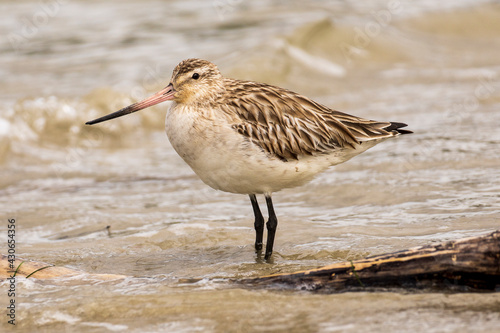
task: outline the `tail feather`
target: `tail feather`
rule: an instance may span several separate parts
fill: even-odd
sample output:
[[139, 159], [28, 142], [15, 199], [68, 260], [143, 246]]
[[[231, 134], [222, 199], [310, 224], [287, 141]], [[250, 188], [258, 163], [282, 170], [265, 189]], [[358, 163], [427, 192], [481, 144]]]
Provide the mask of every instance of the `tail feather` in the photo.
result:
[[413, 133], [413, 132], [409, 130], [401, 129], [402, 128], [408, 126], [407, 124], [398, 122], [390, 122], [390, 125], [384, 128], [384, 130], [389, 131], [394, 131], [398, 133], [399, 134], [409, 134]]

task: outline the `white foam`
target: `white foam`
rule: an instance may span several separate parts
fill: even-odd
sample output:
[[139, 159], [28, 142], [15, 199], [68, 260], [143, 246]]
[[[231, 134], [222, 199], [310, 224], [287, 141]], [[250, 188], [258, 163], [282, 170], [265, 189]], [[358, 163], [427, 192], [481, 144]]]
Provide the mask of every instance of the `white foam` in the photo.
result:
[[0, 119], [0, 136], [6, 136], [11, 132], [11, 128], [12, 126], [10, 122], [5, 119], [1, 118]]
[[82, 322], [81, 324], [86, 326], [97, 327], [101, 327], [105, 328], [110, 331], [116, 331], [114, 332], [128, 330], [128, 326], [126, 325], [113, 324], [101, 322]]
[[319, 57], [311, 54], [297, 47], [293, 46], [289, 44], [285, 44], [285, 49], [288, 54], [295, 60], [307, 67], [313, 70], [335, 77], [344, 77], [346, 73], [345, 68], [324, 58]]
[[47, 311], [41, 318], [37, 320], [37, 324], [42, 325], [50, 324], [52, 323], [61, 322], [66, 323], [72, 325], [82, 320], [78, 317], [76, 317], [60, 311]]

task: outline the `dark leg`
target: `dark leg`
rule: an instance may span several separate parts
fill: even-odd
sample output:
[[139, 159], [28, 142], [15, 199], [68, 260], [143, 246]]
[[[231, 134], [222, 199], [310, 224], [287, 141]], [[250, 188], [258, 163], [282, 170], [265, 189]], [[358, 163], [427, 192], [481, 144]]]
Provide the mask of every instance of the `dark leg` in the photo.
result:
[[258, 251], [262, 250], [263, 239], [264, 225], [264, 219], [261, 212], [255, 195], [254, 194], [250, 194], [249, 196], [251, 201], [254, 213], [255, 219], [254, 225], [256, 232], [256, 238], [255, 247], [256, 251]]
[[269, 259], [272, 253], [273, 249], [274, 240], [278, 222], [275, 214], [273, 205], [271, 197], [271, 195], [267, 195], [265, 196], [268, 209], [269, 219], [266, 225], [268, 230], [268, 236], [267, 240], [265, 256], [264, 259], [267, 260]]

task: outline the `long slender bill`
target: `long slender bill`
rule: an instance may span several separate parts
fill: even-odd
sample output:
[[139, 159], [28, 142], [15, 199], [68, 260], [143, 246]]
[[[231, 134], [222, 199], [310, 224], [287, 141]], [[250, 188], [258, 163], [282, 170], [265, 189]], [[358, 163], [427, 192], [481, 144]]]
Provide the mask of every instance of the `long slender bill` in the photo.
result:
[[102, 117], [86, 122], [86, 125], [91, 125], [112, 119], [126, 115], [143, 109], [157, 104], [169, 100], [173, 100], [175, 91], [173, 88], [172, 83], [165, 87], [165, 88], [151, 96], [139, 102], [135, 103], [120, 110]]

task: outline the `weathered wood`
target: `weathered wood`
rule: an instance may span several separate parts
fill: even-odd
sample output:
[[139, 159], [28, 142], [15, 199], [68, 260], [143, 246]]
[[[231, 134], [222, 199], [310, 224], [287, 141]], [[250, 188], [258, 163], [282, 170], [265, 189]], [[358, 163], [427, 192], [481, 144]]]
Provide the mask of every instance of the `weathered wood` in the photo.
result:
[[470, 291], [484, 290], [489, 291], [500, 290], [500, 230], [485, 236], [463, 239], [370, 257], [355, 261], [338, 263], [316, 269], [286, 274], [278, 274], [252, 279], [246, 279], [240, 282], [253, 286], [283, 289], [292, 289], [311, 290], [327, 292], [337, 292], [357, 290], [369, 290], [375, 288], [437, 288], [441, 290]]
[[13, 262], [9, 262], [7, 255], [2, 255], [0, 261], [0, 279], [6, 279], [14, 276], [18, 278], [20, 277], [42, 279], [49, 279], [63, 277], [80, 276], [83, 278], [90, 278], [102, 280], [112, 280], [126, 278], [122, 275], [110, 274], [91, 274], [69, 268], [53, 265], [41, 262], [29, 261], [16, 258]]

